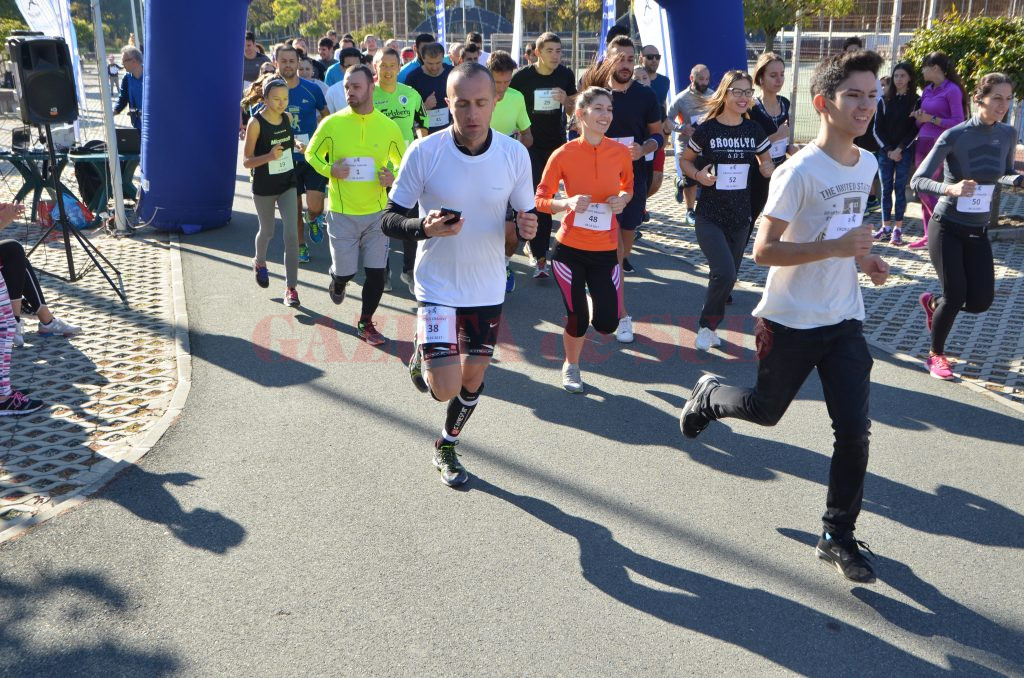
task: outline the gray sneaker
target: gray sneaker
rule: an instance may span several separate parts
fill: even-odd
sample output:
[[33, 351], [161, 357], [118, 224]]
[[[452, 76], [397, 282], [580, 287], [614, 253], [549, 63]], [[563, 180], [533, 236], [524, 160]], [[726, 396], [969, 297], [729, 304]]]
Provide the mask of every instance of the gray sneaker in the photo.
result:
[[450, 487], [462, 485], [468, 480], [468, 473], [458, 460], [458, 454], [454, 451], [458, 441], [452, 442], [439, 438], [435, 443], [435, 449], [433, 459], [433, 464], [440, 474], [443, 482]]
[[706, 374], [697, 381], [680, 414], [680, 430], [688, 438], [695, 438], [707, 427], [711, 419], [700, 411], [705, 407], [707, 394], [712, 390], [720, 386], [719, 378], [712, 374]]
[[564, 361], [562, 369], [562, 385], [564, 389], [570, 393], [578, 394], [584, 391], [579, 364], [574, 364]]

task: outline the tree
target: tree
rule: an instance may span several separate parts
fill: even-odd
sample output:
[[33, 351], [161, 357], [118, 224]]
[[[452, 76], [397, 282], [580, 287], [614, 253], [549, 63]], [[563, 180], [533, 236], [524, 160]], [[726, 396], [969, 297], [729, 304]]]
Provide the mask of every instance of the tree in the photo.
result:
[[806, 20], [815, 15], [822, 14], [838, 18], [850, 14], [854, 8], [854, 0], [744, 0], [743, 4], [746, 30], [751, 33], [765, 32], [765, 52], [773, 51], [775, 38], [784, 27], [796, 24], [798, 14]]
[[968, 91], [973, 90], [981, 76], [991, 72], [1003, 72], [1013, 80], [1015, 93], [1019, 97], [1024, 87], [1024, 18], [987, 17], [966, 18], [953, 11], [934, 23], [931, 29], [923, 28], [917, 30], [905, 49], [902, 58], [916, 65], [919, 69], [924, 57], [937, 50], [947, 54]]
[[578, 0], [578, 13], [577, 9], [577, 0], [523, 0], [523, 16], [525, 25], [544, 27], [546, 22], [555, 32], [569, 32], [574, 29], [577, 12], [579, 15], [581, 31], [599, 31], [601, 26], [602, 0]]

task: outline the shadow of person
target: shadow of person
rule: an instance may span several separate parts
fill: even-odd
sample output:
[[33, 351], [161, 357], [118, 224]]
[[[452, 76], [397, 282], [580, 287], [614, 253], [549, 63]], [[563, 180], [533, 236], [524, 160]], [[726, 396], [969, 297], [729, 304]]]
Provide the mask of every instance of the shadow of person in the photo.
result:
[[224, 554], [244, 540], [246, 531], [240, 524], [220, 513], [198, 508], [187, 512], [165, 486], [189, 487], [201, 478], [192, 474], [183, 472], [162, 474], [152, 473], [134, 465], [124, 464], [126, 472], [97, 495], [96, 499], [106, 500], [119, 505], [144, 520], [165, 526], [173, 535], [186, 545], [219, 554]]
[[324, 375], [324, 371], [301, 360], [303, 349], [309, 349], [308, 340], [303, 347], [303, 340], [296, 331], [294, 318], [289, 315], [270, 315], [258, 322], [251, 340], [229, 335], [193, 331], [190, 335], [192, 359], [199, 359], [266, 387], [283, 387], [309, 383]]
[[[857, 587], [852, 590], [852, 595], [868, 605], [889, 623], [923, 637], [944, 637], [956, 642], [1000, 657], [1013, 664], [1001, 668], [1008, 673], [1019, 672], [1024, 666], [1024, 634], [987, 618], [975, 611], [946, 596], [933, 585], [919, 578], [909, 566], [887, 557], [875, 555], [879, 579], [917, 603], [924, 611], [886, 596], [873, 589]], [[813, 547], [819, 538], [816, 534], [785, 528], [777, 528], [780, 534]]]
[[[805, 675], [850, 674], [850, 657], [870, 657], [879, 674], [924, 676], [949, 673], [945, 668], [931, 664], [861, 629], [805, 605], [759, 589], [745, 587], [643, 556], [615, 540], [610, 530], [598, 523], [565, 513], [549, 502], [509, 492], [477, 477], [470, 478], [469, 489], [499, 498], [578, 541], [582, 577], [602, 592], [628, 606], [662, 620], [745, 649], [783, 667]], [[962, 658], [956, 658], [956, 666], [977, 666]]]
[[[18, 574], [5, 573], [0, 579], [0, 674], [18, 676], [66, 676], [73, 675], [108, 676], [163, 676], [177, 674], [181, 669], [181, 659], [165, 651], [127, 647], [115, 628], [95, 623], [92, 614], [99, 617], [114, 612], [121, 616], [131, 616], [133, 605], [128, 593], [110, 583], [105, 575], [76, 570], [57, 574], [45, 571], [22, 569]], [[54, 608], [50, 599], [58, 596], [66, 619], [52, 620], [56, 624], [89, 624], [93, 626], [92, 640], [78, 639], [73, 647], [41, 643], [35, 632], [41, 610]]]

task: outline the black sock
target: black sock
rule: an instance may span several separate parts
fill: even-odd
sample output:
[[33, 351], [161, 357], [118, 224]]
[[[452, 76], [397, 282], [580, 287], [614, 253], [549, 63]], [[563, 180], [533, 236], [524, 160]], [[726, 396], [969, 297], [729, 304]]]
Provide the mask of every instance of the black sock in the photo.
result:
[[481, 384], [477, 391], [471, 392], [463, 387], [459, 395], [452, 399], [448, 404], [443, 437], [449, 440], [456, 440], [464, 428], [478, 403], [479, 397], [485, 385]]
[[383, 268], [365, 268], [366, 279], [362, 291], [362, 300], [361, 321], [367, 321], [371, 319], [374, 312], [377, 310], [384, 291], [386, 276], [386, 270]]

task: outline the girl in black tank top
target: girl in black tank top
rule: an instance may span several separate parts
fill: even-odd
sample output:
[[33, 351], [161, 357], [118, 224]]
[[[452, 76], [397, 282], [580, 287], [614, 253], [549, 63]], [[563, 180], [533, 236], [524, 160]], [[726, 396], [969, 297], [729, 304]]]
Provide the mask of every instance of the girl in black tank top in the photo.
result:
[[[265, 109], [253, 116], [260, 127], [253, 154], [257, 157], [266, 157], [269, 161], [251, 168], [251, 177], [253, 194], [267, 196], [278, 195], [295, 186], [295, 177], [292, 150], [294, 143], [293, 129], [287, 113], [281, 113], [277, 115], [279, 122], [275, 123], [267, 118], [274, 113]], [[281, 153], [274, 159], [275, 149], [280, 145]]]

